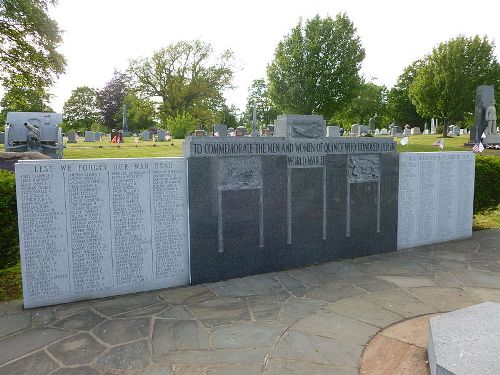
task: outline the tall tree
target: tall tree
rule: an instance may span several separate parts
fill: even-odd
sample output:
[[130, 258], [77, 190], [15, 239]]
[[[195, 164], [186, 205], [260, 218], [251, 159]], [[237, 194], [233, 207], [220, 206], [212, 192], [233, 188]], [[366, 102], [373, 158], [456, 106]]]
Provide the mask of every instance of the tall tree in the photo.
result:
[[104, 125], [111, 129], [116, 127], [118, 119], [121, 119], [122, 115], [122, 109], [127, 90], [125, 74], [115, 70], [113, 78], [105, 85], [103, 89], [97, 91], [98, 104], [103, 118]]
[[330, 119], [334, 114], [350, 102], [357, 94], [361, 80], [359, 72], [365, 53], [353, 24], [345, 14], [338, 14], [333, 20], [331, 17], [321, 18], [317, 16], [305, 22], [304, 26], [301, 20], [278, 45], [275, 51], [274, 60], [268, 67], [267, 72], [270, 85], [270, 97], [281, 112], [300, 114], [320, 114]]
[[87, 86], [81, 86], [72, 91], [70, 98], [64, 103], [63, 110], [63, 114], [65, 126], [66, 129], [72, 129], [82, 131], [91, 129], [92, 125], [98, 123], [102, 123], [102, 117], [98, 106], [97, 91]]
[[59, 75], [64, 72], [65, 64], [65, 58], [56, 50], [62, 41], [62, 33], [55, 20], [51, 19], [47, 14], [48, 4], [55, 5], [58, 0], [1, 0], [0, 5], [0, 78], [5, 87], [5, 80], [13, 76], [22, 76], [25, 81], [29, 83], [29, 87], [49, 87]]
[[[476, 87], [483, 84], [489, 84], [498, 87], [500, 83], [500, 66], [494, 54], [495, 45], [485, 37], [481, 38], [477, 36], [471, 37], [459, 36], [439, 45], [428, 55], [424, 57], [416, 72], [414, 79], [409, 88], [410, 97], [420, 115], [428, 118], [435, 117], [445, 120], [446, 124], [463, 120], [466, 113], [474, 111], [474, 104]], [[446, 125], [443, 133], [446, 135]]]
[[266, 125], [272, 123], [279, 113], [274, 106], [269, 96], [269, 91], [267, 83], [264, 79], [255, 79], [252, 83], [249, 89], [245, 114], [245, 119], [247, 122], [251, 122], [253, 118], [253, 107], [255, 102], [257, 123], [260, 125]]
[[333, 117], [330, 122], [341, 124], [344, 128], [348, 128], [351, 124], [368, 124], [370, 118], [377, 114], [376, 127], [380, 128], [385, 121], [387, 94], [387, 88], [384, 86], [380, 86], [371, 82], [367, 82], [361, 84], [358, 94], [345, 108], [334, 116]]
[[231, 87], [231, 83], [233, 76], [233, 54], [228, 49], [219, 56], [214, 56], [212, 45], [199, 41], [183, 41], [170, 45], [154, 53], [152, 57], [132, 60], [127, 71], [133, 88], [144, 97], [157, 98], [162, 102], [159, 108], [162, 121], [169, 117], [191, 113], [202, 122], [209, 122], [212, 117], [206, 114], [214, 107], [220, 106], [224, 103], [223, 90]]
[[[140, 98], [134, 91], [128, 91], [124, 99], [124, 103], [126, 106], [126, 112], [129, 131], [136, 132], [143, 129], [150, 129], [157, 126], [156, 117], [156, 111], [154, 103], [149, 98]], [[122, 121], [121, 116], [118, 120]]]
[[420, 61], [416, 61], [405, 68], [402, 74], [398, 78], [397, 82], [393, 88], [389, 91], [387, 104], [388, 116], [394, 120], [399, 125], [409, 124], [413, 126], [420, 126], [424, 124], [425, 119], [419, 115], [414, 104], [412, 102], [409, 95], [409, 88], [415, 77]]

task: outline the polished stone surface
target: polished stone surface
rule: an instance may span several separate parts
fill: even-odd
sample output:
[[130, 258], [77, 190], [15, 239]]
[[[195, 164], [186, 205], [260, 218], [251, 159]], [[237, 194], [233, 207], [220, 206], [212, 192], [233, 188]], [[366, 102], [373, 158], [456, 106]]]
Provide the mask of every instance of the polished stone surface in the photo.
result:
[[[140, 374], [269, 375], [358, 374], [365, 345], [383, 328], [383, 334], [375, 336], [382, 344], [374, 356], [371, 369], [385, 369], [380, 356], [384, 349], [397, 358], [425, 359], [426, 325], [424, 314], [437, 314], [486, 301], [500, 301], [500, 229], [473, 233], [472, 239], [455, 241], [355, 259], [213, 283], [80, 302], [23, 311], [21, 300], [0, 304], [0, 374]], [[396, 372], [382, 372], [386, 375], [409, 373], [419, 375], [422, 368], [400, 366]], [[404, 328], [398, 325], [402, 320], [407, 323]]]

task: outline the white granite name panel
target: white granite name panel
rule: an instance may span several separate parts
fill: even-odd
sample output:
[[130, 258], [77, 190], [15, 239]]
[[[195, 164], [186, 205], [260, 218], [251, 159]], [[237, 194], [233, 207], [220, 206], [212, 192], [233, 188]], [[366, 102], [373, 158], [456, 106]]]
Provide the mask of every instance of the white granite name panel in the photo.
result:
[[16, 165], [16, 183], [24, 300], [26, 308], [149, 290], [187, 284], [189, 279], [188, 215], [186, 161], [182, 158], [150, 158], [144, 159], [48, 160], [36, 161], [22, 161]]
[[411, 247], [469, 237], [472, 235], [473, 203], [475, 168], [475, 155], [470, 152], [429, 152], [407, 153], [400, 153], [399, 160], [398, 224], [398, 249]]

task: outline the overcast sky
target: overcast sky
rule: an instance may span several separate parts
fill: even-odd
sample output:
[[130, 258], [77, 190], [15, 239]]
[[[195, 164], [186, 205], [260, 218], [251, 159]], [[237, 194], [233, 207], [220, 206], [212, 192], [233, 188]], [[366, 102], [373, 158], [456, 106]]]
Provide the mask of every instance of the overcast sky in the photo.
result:
[[[72, 89], [84, 85], [100, 89], [112, 78], [114, 69], [125, 70], [130, 59], [150, 56], [156, 50], [176, 41], [199, 39], [211, 43], [218, 52], [228, 49], [235, 51], [237, 67], [234, 83], [237, 88], [226, 93], [227, 100], [241, 109], [245, 106], [248, 89], [252, 80], [265, 77], [266, 67], [272, 60], [276, 45], [297, 23], [300, 17], [307, 19], [317, 14], [334, 16], [344, 11], [354, 23], [366, 52], [361, 73], [369, 80], [391, 87], [404, 68], [412, 62], [430, 52], [435, 45], [461, 34], [486, 36], [500, 44], [500, 0], [467, 1], [455, 0], [393, 0], [353, 0], [261, 1], [177, 0], [171, 1], [147, 0], [59, 0], [58, 6], [50, 9], [50, 13], [64, 31], [64, 42], [60, 49], [67, 60], [66, 73], [61, 76], [51, 91], [55, 96], [52, 102], [53, 109], [60, 112]], [[496, 54], [498, 59], [500, 47], [496, 47]]]

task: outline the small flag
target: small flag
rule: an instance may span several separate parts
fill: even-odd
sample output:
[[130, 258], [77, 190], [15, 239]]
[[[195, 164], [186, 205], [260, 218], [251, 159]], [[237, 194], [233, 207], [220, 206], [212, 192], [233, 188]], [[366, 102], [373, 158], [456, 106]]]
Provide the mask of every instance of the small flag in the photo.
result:
[[172, 138], [170, 137], [172, 136], [168, 135], [165, 137], [166, 141], [168, 141]]
[[400, 144], [403, 145], [407, 145], [409, 143], [409, 139], [408, 137], [404, 137], [400, 140]]
[[482, 153], [484, 149], [484, 146], [481, 141], [478, 141], [473, 147], [472, 149], [474, 153]]
[[214, 135], [214, 137], [219, 137], [219, 135], [220, 137], [219, 132], [215, 132]]
[[138, 137], [134, 137], [134, 142], [137, 146], [138, 142]]
[[230, 132], [229, 135], [230, 136], [235, 137], [236, 135], [237, 134], [233, 131], [234, 132]]
[[433, 146], [437, 146], [441, 149], [444, 149], [444, 139], [440, 138], [442, 139], [440, 139], [436, 141], [432, 144]]
[[486, 139], [486, 135], [484, 131], [481, 136], [481, 139]]
[[114, 136], [112, 139], [111, 143], [115, 143], [116, 145], [117, 141], [117, 136]]

